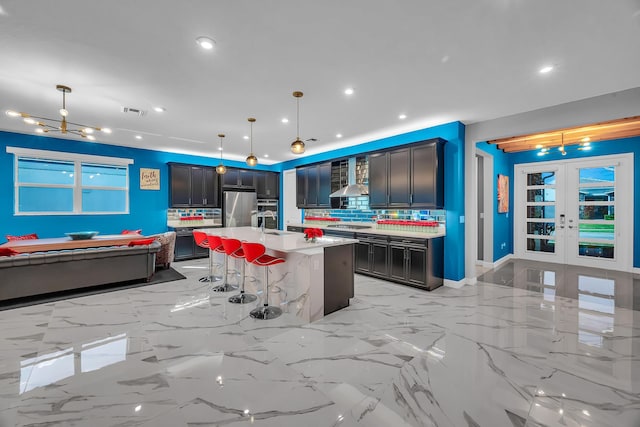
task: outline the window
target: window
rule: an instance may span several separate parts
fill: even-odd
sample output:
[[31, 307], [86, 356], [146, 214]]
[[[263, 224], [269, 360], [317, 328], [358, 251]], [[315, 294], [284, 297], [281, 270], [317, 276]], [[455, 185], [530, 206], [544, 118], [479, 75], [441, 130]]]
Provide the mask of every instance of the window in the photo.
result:
[[78, 214], [123, 214], [129, 212], [129, 186], [128, 165], [134, 162], [129, 159], [115, 158], [49, 151], [22, 149], [8, 146], [6, 151], [15, 154], [15, 213], [25, 215]]

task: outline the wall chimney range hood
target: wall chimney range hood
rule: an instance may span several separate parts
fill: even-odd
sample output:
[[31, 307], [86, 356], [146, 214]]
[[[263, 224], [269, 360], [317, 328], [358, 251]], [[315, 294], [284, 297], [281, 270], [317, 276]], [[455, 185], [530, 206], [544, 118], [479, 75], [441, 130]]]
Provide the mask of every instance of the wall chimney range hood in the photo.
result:
[[348, 159], [348, 185], [347, 185], [330, 194], [330, 198], [348, 197], [352, 197], [369, 196], [368, 187], [362, 184], [356, 183], [356, 157], [352, 157]]

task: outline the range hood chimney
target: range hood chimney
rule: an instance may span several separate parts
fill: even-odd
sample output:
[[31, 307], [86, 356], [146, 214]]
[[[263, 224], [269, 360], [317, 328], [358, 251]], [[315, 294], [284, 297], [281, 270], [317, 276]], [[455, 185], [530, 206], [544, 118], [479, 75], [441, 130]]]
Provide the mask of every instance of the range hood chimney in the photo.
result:
[[356, 183], [356, 160], [355, 156], [348, 159], [348, 185], [330, 194], [330, 197], [353, 197], [368, 196], [368, 188], [364, 185]]

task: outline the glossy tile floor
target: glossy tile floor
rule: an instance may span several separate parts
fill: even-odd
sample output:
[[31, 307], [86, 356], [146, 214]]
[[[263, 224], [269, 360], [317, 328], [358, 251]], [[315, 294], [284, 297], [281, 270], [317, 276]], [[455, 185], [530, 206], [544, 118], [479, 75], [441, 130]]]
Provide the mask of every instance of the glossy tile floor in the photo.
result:
[[252, 307], [227, 304], [227, 295], [210, 295], [197, 278], [204, 273], [206, 259], [174, 264], [189, 279], [0, 312], [0, 426], [303, 426], [640, 426], [640, 281], [633, 275], [514, 261], [481, 276], [478, 285], [458, 289], [442, 288], [430, 293], [357, 275], [356, 296], [350, 307], [312, 324], [303, 324], [290, 314], [268, 321], [256, 321], [247, 316]]

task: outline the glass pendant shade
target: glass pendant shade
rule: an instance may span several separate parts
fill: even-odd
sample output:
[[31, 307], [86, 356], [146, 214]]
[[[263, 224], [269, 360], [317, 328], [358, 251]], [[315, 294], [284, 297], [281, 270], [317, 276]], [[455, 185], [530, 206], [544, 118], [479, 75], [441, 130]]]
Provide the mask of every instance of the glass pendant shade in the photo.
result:
[[292, 143], [291, 144], [290, 148], [292, 153], [295, 154], [301, 154], [305, 152], [305, 145], [303, 141], [302, 141], [298, 138]]
[[250, 166], [255, 166], [258, 164], [258, 160], [256, 156], [251, 153], [250, 154], [246, 160], [246, 164]]

